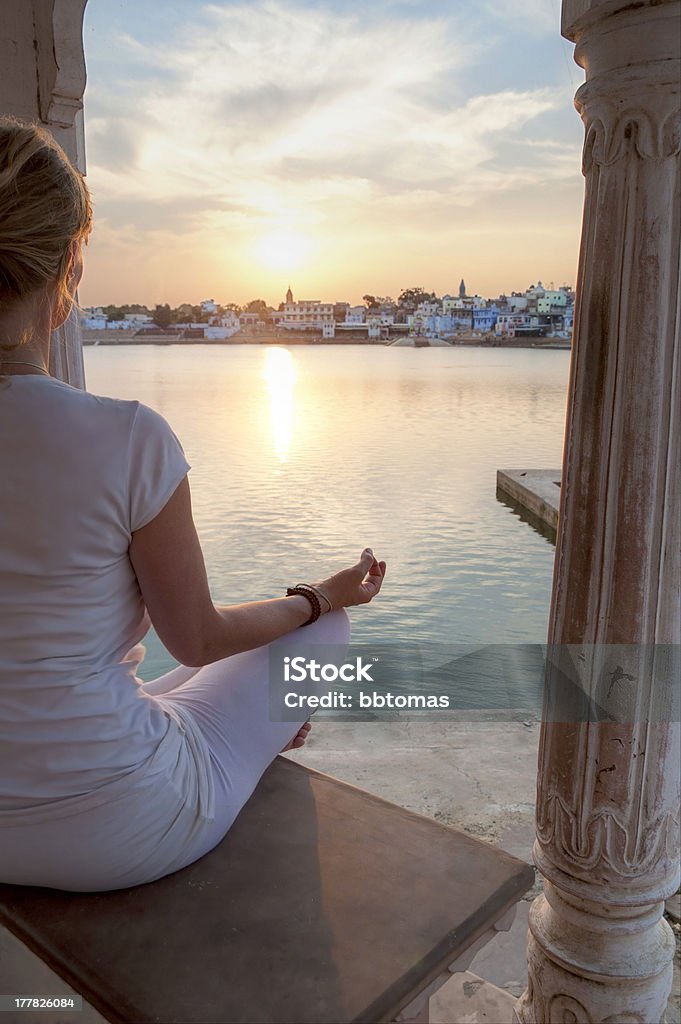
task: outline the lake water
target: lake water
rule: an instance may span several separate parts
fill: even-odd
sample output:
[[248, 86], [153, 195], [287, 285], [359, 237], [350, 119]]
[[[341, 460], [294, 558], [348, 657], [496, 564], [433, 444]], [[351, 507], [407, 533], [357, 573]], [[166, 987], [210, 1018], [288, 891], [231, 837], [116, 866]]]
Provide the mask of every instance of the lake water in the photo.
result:
[[[383, 592], [371, 606], [351, 610], [354, 636], [360, 641], [381, 640], [473, 645], [494, 644], [542, 644], [546, 638], [554, 546], [495, 498], [497, 468], [560, 467], [570, 352], [563, 351], [456, 348], [198, 346], [86, 347], [85, 362], [88, 391], [143, 402], [164, 415], [181, 441], [192, 468], [190, 476], [195, 517], [215, 603], [226, 604], [281, 595], [294, 582], [316, 580], [355, 561], [366, 545], [389, 564]], [[176, 664], [151, 631], [146, 638], [147, 655], [140, 674], [148, 680]]]

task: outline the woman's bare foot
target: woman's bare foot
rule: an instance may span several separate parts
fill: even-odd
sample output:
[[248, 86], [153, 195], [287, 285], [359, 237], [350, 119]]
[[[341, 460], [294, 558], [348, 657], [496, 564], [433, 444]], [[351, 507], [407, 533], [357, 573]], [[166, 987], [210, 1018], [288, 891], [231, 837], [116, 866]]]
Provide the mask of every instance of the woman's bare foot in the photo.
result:
[[311, 728], [311, 722], [306, 722], [301, 727], [298, 732], [290, 742], [282, 749], [281, 753], [294, 749], [298, 749], [304, 746], [309, 732]]

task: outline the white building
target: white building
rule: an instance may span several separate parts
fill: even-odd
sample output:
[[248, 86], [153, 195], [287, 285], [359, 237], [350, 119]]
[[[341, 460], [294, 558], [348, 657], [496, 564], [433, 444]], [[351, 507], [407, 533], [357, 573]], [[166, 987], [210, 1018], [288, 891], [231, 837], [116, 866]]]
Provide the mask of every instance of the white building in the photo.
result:
[[153, 318], [151, 315], [142, 313], [130, 313], [124, 314], [124, 318], [129, 328], [136, 328], [153, 324]]
[[532, 285], [525, 291], [527, 296], [536, 298], [543, 297], [546, 291], [543, 286], [541, 280], [539, 280], [536, 285]]
[[284, 309], [277, 314], [277, 325], [289, 329], [305, 330], [310, 329], [323, 329], [324, 324], [335, 323], [333, 303], [323, 303], [319, 300], [303, 300], [298, 302], [294, 302], [292, 291], [289, 287], [284, 305]]
[[367, 311], [365, 306], [360, 305], [351, 307], [346, 311], [345, 323], [358, 325], [366, 322]]
[[432, 316], [435, 316], [442, 312], [441, 303], [437, 300], [425, 300], [418, 305], [415, 311], [415, 315], [425, 318]]
[[252, 331], [265, 329], [266, 325], [258, 313], [252, 313], [244, 312], [239, 315], [239, 320], [241, 329]]
[[524, 294], [522, 295], [512, 295], [506, 297], [506, 304], [509, 309], [518, 312], [528, 309], [528, 296]]
[[238, 331], [240, 327], [234, 329], [218, 325], [202, 325], [204, 336], [207, 340], [221, 340], [229, 338]]
[[229, 310], [217, 319], [218, 324], [221, 326], [238, 330], [240, 326], [240, 322], [239, 315], [233, 310]]
[[395, 321], [395, 312], [378, 311], [380, 312], [368, 312], [366, 316], [366, 322], [369, 326], [378, 324], [380, 326], [388, 327], [393, 325]]
[[107, 328], [108, 318], [101, 307], [86, 307], [80, 318], [81, 328], [92, 330], [99, 330]]
[[543, 334], [548, 330], [547, 325], [540, 323], [538, 315], [534, 315], [527, 313], [500, 314], [495, 324], [494, 330], [497, 337], [536, 336]]
[[217, 313], [217, 305], [213, 299], [206, 299], [201, 302], [200, 305], [202, 313], [207, 314], [213, 314]]
[[445, 296], [442, 301], [442, 315], [446, 316], [467, 314], [470, 320], [472, 307], [482, 305], [485, 301], [477, 297], [473, 297]]
[[223, 315], [211, 317], [208, 324], [193, 324], [189, 326], [203, 328], [204, 337], [208, 340], [222, 340], [231, 337], [241, 329], [241, 322], [239, 317], [233, 310], [229, 310]]
[[122, 330], [129, 331], [134, 329], [134, 325], [131, 325], [130, 321], [124, 320], [109, 320], [106, 324], [106, 328], [109, 330]]
[[566, 291], [562, 289], [556, 290], [546, 290], [543, 296], [537, 298], [537, 313], [544, 314], [559, 313], [564, 312], [567, 306], [567, 302], [568, 296]]

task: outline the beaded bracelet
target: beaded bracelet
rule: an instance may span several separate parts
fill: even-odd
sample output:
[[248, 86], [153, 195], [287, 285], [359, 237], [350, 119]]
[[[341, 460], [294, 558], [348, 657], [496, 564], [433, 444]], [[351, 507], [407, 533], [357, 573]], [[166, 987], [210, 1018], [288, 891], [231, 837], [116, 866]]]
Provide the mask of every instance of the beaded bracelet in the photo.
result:
[[328, 612], [333, 611], [333, 606], [326, 594], [317, 587], [306, 583], [300, 583], [302, 584], [297, 584], [297, 586], [315, 594], [317, 598], [323, 600], [326, 606]]
[[321, 616], [321, 606], [316, 592], [303, 585], [299, 585], [287, 589], [286, 594], [288, 596], [300, 595], [306, 597], [310, 604], [312, 609], [310, 617], [301, 625], [308, 625], [316, 621]]

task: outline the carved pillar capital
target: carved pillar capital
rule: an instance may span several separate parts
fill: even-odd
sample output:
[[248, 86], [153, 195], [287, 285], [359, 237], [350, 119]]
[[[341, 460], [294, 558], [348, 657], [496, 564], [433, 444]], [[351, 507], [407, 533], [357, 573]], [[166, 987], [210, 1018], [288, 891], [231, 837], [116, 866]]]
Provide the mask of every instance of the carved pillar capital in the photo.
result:
[[678, 94], [671, 88], [674, 71], [669, 65], [660, 63], [655, 69], [659, 74], [648, 76], [645, 81], [635, 80], [626, 71], [618, 70], [586, 83], [576, 92], [575, 105], [585, 125], [582, 170], [585, 175], [589, 174], [593, 161], [602, 166], [633, 157], [650, 160], [662, 160], [679, 155], [681, 143], [678, 102]]
[[50, 129], [76, 166], [85, 173], [84, 129], [82, 113], [86, 74], [82, 37], [83, 18], [87, 0], [33, 0], [33, 17], [37, 82], [38, 114], [41, 121]]
[[[562, 0], [561, 13], [561, 34], [567, 39], [578, 44], [590, 31], [608, 32], [615, 28], [619, 30], [622, 26], [644, 23], [648, 33], [657, 26], [656, 19], [674, 17], [673, 9], [678, 0], [605, 0]], [[637, 63], [641, 62], [647, 51], [633, 40], [632, 44], [633, 48], [632, 53], [620, 52], [619, 60], [629, 62], [629, 57], [633, 55]], [[580, 66], [585, 67], [581, 52], [577, 49], [574, 55], [576, 61]], [[592, 55], [592, 59], [600, 59], [604, 56], [603, 52]], [[616, 23], [613, 18], [620, 16]]]

